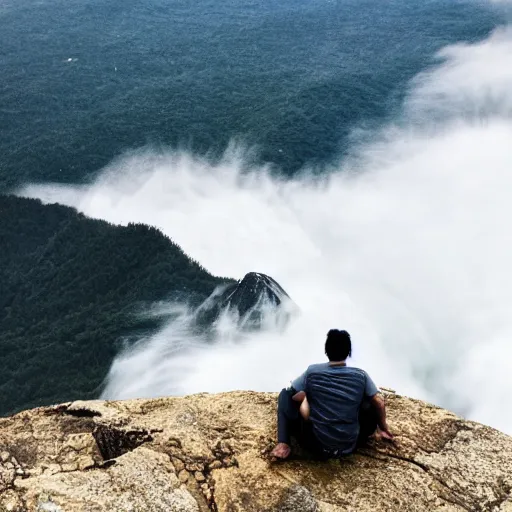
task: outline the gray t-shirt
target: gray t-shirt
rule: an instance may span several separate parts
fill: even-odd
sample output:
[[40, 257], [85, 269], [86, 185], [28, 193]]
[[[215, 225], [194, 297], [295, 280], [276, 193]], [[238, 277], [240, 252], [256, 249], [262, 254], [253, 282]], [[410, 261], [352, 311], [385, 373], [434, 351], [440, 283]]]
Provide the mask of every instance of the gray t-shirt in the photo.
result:
[[305, 391], [310, 405], [310, 418], [315, 436], [324, 447], [338, 450], [339, 453], [347, 454], [354, 451], [359, 433], [359, 423], [358, 418], [360, 405], [365, 397], [371, 397], [378, 393], [378, 389], [368, 374], [362, 369], [325, 363], [310, 365], [305, 372], [291, 383], [295, 391]]

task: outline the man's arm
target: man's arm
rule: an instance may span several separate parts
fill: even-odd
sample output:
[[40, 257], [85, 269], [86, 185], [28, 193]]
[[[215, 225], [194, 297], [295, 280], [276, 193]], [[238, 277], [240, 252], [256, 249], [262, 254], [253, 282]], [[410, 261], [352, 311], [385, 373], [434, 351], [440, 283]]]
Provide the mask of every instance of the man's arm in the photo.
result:
[[306, 396], [304, 396], [304, 398], [301, 403], [300, 408], [300, 413], [304, 420], [308, 421], [310, 416], [310, 408], [308, 400]]
[[299, 391], [292, 396], [292, 400], [299, 402], [303, 402], [306, 398], [306, 393], [303, 391]]
[[378, 427], [380, 428], [382, 437], [388, 440], [393, 440], [394, 438], [393, 434], [389, 430], [389, 428], [387, 424], [386, 415], [385, 401], [380, 393], [377, 393], [371, 397], [370, 400], [372, 404], [375, 408], [377, 412], [378, 420]]
[[[305, 397], [305, 389], [307, 373], [307, 369], [299, 376], [292, 381], [291, 380], [290, 387], [294, 390], [295, 396], [300, 393], [298, 392], [303, 392]], [[302, 401], [302, 399], [301, 399], [297, 401]]]
[[310, 410], [305, 391], [306, 382], [307, 374], [307, 370], [301, 375], [292, 381], [291, 386], [295, 392], [291, 399], [301, 404], [300, 405], [300, 413], [306, 421], [309, 419], [309, 414]]
[[378, 426], [384, 439], [392, 440], [393, 436], [389, 430], [386, 419], [386, 412], [384, 399], [379, 391], [379, 390], [369, 375], [365, 372], [366, 377], [365, 390], [365, 396], [370, 399], [371, 403], [376, 410], [378, 419]]

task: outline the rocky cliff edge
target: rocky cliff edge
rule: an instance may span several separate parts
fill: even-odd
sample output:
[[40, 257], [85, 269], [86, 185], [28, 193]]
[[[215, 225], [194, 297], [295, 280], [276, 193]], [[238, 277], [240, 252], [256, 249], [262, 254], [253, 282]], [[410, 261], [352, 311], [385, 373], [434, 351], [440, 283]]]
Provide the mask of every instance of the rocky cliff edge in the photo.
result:
[[201, 394], [180, 398], [166, 398], [146, 400], [76, 402], [26, 411], [0, 421], [0, 511], [94, 512], [98, 511], [133, 512], [265, 511], [269, 512], [406, 511], [512, 511], [512, 438], [491, 428], [464, 420], [443, 409], [389, 392], [385, 392], [390, 426], [398, 435], [396, 446], [377, 441], [343, 461], [316, 462], [300, 456], [283, 463], [272, 463], [267, 456], [275, 441], [276, 415], [276, 394], [251, 392], [232, 392], [220, 394]]

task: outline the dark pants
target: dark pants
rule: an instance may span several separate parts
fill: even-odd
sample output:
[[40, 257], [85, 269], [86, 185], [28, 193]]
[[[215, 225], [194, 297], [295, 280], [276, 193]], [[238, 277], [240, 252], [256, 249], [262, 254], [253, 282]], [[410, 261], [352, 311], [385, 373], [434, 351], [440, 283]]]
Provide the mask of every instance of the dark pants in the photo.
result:
[[[296, 438], [300, 446], [316, 455], [326, 453], [324, 449], [314, 435], [311, 422], [303, 419], [300, 413], [300, 403], [293, 400], [292, 397], [296, 392], [292, 389], [284, 389], [279, 393], [278, 404], [278, 442], [290, 445], [292, 435]], [[372, 405], [369, 400], [364, 400], [361, 405], [359, 413], [360, 434], [358, 440], [358, 446], [365, 444], [367, 440], [376, 430], [378, 423], [377, 411]]]

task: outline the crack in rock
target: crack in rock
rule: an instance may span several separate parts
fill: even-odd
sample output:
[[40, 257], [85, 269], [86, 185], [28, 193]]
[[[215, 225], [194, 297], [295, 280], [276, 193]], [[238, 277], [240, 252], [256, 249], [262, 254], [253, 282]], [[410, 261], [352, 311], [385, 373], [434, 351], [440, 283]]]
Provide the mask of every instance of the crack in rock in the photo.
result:
[[90, 409], [80, 408], [76, 408], [78, 409], [67, 409], [63, 411], [62, 410], [63, 414], [81, 418], [100, 417], [102, 416], [100, 412]]
[[389, 452], [384, 453], [378, 452], [374, 454], [367, 452], [359, 451], [360, 455], [378, 460], [384, 461], [388, 458], [402, 461], [413, 465], [419, 468], [424, 472], [429, 474], [430, 478], [436, 483], [440, 484], [444, 490], [448, 491], [450, 494], [449, 496], [443, 495], [442, 499], [447, 502], [460, 507], [469, 512], [473, 511], [468, 505], [464, 503], [455, 490], [450, 487], [431, 472], [429, 467], [413, 459], [407, 457], [389, 453]]
[[115, 427], [103, 425], [98, 425], [94, 430], [92, 434], [95, 440], [102, 457], [105, 461], [117, 458], [126, 453], [133, 450], [144, 443], [151, 442], [153, 438], [148, 430], [122, 430]]

